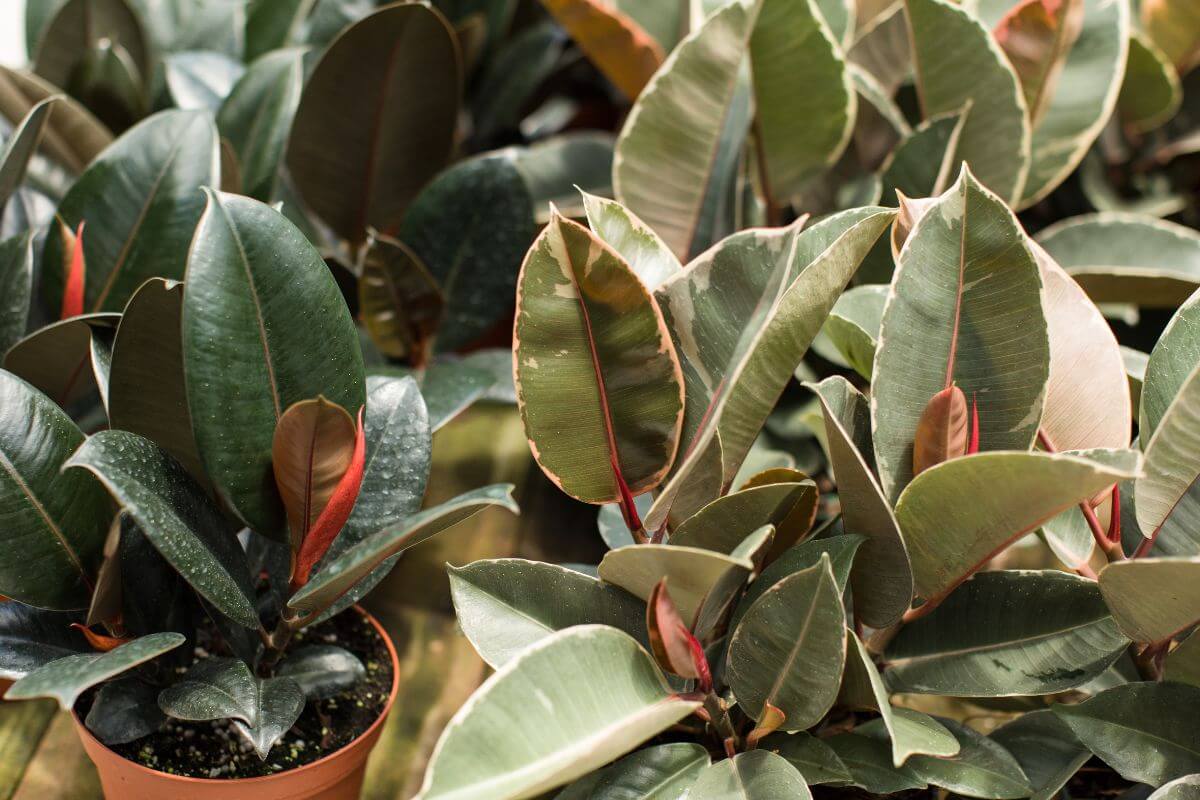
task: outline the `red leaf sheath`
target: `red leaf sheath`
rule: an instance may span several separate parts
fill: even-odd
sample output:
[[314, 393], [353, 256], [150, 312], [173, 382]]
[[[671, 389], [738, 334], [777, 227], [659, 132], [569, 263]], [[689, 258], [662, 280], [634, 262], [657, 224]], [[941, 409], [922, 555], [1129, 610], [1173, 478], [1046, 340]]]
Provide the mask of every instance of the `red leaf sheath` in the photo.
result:
[[977, 402], [975, 394], [972, 394], [971, 421], [971, 432], [967, 450], [967, 454], [976, 454], [979, 450], [979, 416]]
[[360, 407], [357, 419], [356, 441], [350, 464], [340, 480], [331, 498], [303, 539], [298, 555], [292, 579], [292, 589], [297, 589], [308, 582], [312, 568], [320, 561], [344, 526], [352, 511], [361, 487], [365, 460], [365, 435], [363, 425], [363, 411]]
[[83, 232], [85, 223], [81, 221], [76, 230], [71, 245], [71, 256], [68, 270], [65, 277], [63, 299], [61, 313], [61, 318], [65, 319], [83, 314], [84, 298], [85, 263], [83, 248]]
[[71, 627], [80, 631], [94, 650], [102, 652], [108, 652], [120, 646], [133, 640], [132, 637], [114, 637], [94, 632], [89, 628], [79, 623], [71, 623]]

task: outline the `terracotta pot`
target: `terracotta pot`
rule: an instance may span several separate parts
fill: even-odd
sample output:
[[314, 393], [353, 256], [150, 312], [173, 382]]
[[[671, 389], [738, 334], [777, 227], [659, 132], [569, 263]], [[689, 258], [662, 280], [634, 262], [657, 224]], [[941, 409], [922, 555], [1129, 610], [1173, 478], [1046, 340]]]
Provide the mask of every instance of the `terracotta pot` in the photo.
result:
[[387, 702], [378, 719], [359, 737], [344, 747], [316, 761], [294, 769], [263, 777], [236, 779], [205, 779], [179, 776], [153, 770], [118, 755], [97, 739], [86, 727], [77, 714], [73, 715], [77, 731], [86, 751], [96, 767], [107, 800], [357, 800], [360, 795], [368, 756], [377, 742], [399, 688], [399, 663], [393, 644], [383, 627], [367, 612], [356, 606], [384, 639], [392, 662], [393, 682]]

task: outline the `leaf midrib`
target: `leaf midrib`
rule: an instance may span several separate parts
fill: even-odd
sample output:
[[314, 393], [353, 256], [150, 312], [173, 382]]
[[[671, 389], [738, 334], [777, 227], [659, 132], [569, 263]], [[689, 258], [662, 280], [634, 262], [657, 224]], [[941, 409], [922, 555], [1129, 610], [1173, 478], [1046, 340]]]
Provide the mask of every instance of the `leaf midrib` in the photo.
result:
[[1058, 637], [1067, 635], [1100, 625], [1113, 618], [1106, 614], [1083, 623], [1038, 634], [976, 647], [969, 647], [943, 651], [897, 659], [891, 659], [887, 662], [889, 667], [907, 666], [945, 658], [967, 656], [995, 652], [1011, 648], [1023, 648], [1027, 645]]

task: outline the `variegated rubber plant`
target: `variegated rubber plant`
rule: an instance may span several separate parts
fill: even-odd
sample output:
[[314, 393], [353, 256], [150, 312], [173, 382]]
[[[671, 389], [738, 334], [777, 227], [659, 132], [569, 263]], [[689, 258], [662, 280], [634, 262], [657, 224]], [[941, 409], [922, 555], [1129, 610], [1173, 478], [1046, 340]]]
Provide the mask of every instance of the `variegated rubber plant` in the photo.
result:
[[[4, 367], [0, 374], [0, 676], [13, 680], [7, 699], [53, 697], [68, 711], [88, 692], [87, 726], [108, 745], [130, 743], [159, 730], [168, 719], [229, 720], [263, 759], [298, 719], [308, 701], [355, 687], [372, 668], [342, 646], [300, 640], [304, 629], [346, 610], [386, 575], [402, 551], [489, 506], [516, 511], [509, 484], [490, 485], [421, 511], [430, 466], [431, 430], [463, 405], [431, 415], [413, 376], [366, 375], [358, 331], [334, 276], [314, 245], [281, 211], [251, 197], [219, 191], [219, 133], [208, 111], [167, 110], [153, 115], [105, 147], [67, 190], [43, 243], [33, 227], [2, 243]], [[21, 182], [53, 115], [84, 113], [61, 94], [36, 104], [15, 130], [0, 164], [0, 209]], [[62, 319], [25, 335], [28, 323], [35, 268], [49, 310]]]

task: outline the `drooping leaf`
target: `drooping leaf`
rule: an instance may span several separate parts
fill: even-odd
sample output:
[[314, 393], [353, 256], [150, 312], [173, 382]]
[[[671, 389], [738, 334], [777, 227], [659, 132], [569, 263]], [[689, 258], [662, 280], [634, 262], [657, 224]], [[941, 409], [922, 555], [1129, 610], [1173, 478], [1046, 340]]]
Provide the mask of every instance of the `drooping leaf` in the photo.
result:
[[[698, 336], [694, 341], [722, 342], [722, 351], [713, 358], [681, 346], [680, 354], [688, 368], [688, 397], [694, 396], [693, 386], [707, 386], [711, 394], [706, 410], [689, 404], [684, 432], [695, 430], [671, 480], [661, 490], [646, 521], [652, 529], [662, 524], [683, 487], [711, 457], [710, 445], [719, 440], [725, 480], [732, 479], [800, 359], [814, 338], [837, 297], [895, 213], [869, 206], [835, 215], [795, 237], [790, 264], [772, 265], [756, 278], [752, 296], [760, 298], [768, 313], [755, 313], [752, 308], [722, 309], [718, 303], [706, 311], [689, 299], [702, 293], [711, 298], [728, 296], [733, 287], [745, 287], [743, 263], [731, 258], [722, 268], [720, 260], [699, 261], [659, 289], [659, 298], [676, 337]], [[732, 323], [740, 337], [723, 327]], [[716, 326], [711, 337], [704, 328], [709, 325]], [[729, 280], [730, 291], [717, 288]]]
[[[1030, 163], [1031, 132], [1027, 112], [1017, 76], [987, 29], [969, 12], [946, 0], [905, 0], [918, 95], [925, 118], [959, 111], [970, 101], [971, 106], [959, 138], [957, 160], [967, 162], [978, 181], [1006, 202], [1015, 203], [1023, 194]], [[958, 47], [945, 47], [947, 41], [957, 41]]]
[[555, 800], [618, 800], [631, 795], [649, 800], [680, 797], [690, 789], [698, 776], [710, 763], [709, 753], [701, 746], [695, 743], [675, 742], [645, 748], [628, 755], [600, 771], [580, 779], [555, 796]]
[[159, 729], [166, 718], [157, 703], [158, 687], [134, 677], [117, 680], [103, 685], [97, 693], [85, 720], [86, 727], [99, 739], [109, 746], [128, 743], [153, 733]]
[[1115, 620], [1125, 634], [1136, 642], [1157, 642], [1185, 631], [1200, 620], [1200, 557], [1186, 558], [1143, 558], [1112, 563], [1101, 571], [1099, 586]]
[[427, 539], [490, 506], [499, 506], [517, 514], [518, 510], [511, 496], [513, 487], [508, 484], [497, 484], [465, 493], [451, 500], [408, 517], [400, 523], [388, 526], [366, 536], [335, 557], [321, 564], [308, 583], [288, 600], [289, 608], [303, 613], [306, 621], [315, 621], [320, 614], [388, 559], [406, 549]]
[[158, 550], [198, 593], [229, 618], [248, 628], [258, 629], [259, 621], [254, 605], [254, 594], [243, 551], [209, 497], [183, 467], [161, 448], [140, 436], [123, 431], [109, 430], [90, 436], [64, 464], [64, 468], [80, 468], [78, 474], [93, 473]]
[[312, 644], [298, 648], [289, 654], [279, 667], [276, 674], [294, 680], [308, 699], [313, 700], [334, 696], [355, 686], [366, 674], [366, 670], [359, 658], [343, 648], [331, 645]]
[[666, 280], [683, 269], [679, 260], [658, 235], [631, 211], [615, 201], [581, 191], [588, 223], [593, 232], [619, 254], [648, 289], [653, 292]]
[[765, 750], [753, 750], [718, 762], [703, 769], [687, 796], [691, 800], [767, 800], [784, 797], [810, 800], [811, 794], [803, 776], [791, 763], [780, 756]]
[[183, 644], [186, 638], [175, 632], [162, 632], [139, 638], [106, 653], [89, 653], [66, 656], [33, 671], [12, 685], [5, 695], [6, 699], [15, 700], [48, 697], [56, 699], [63, 711], [71, 711], [78, 697], [89, 688], [159, 656]]
[[271, 440], [279, 417], [293, 403], [322, 395], [346, 409], [358, 409], [365, 405], [361, 353], [353, 322], [328, 267], [296, 227], [272, 208], [251, 199], [209, 191], [207, 207], [197, 229], [188, 261], [182, 320], [184, 364], [188, 400], [197, 446], [210, 479], [238, 514], [259, 533], [285, 540], [282, 505], [271, 478]]
[[15, 680], [53, 661], [71, 654], [90, 652], [90, 648], [80, 634], [70, 625], [81, 620], [81, 614], [36, 609], [21, 602], [0, 603], [0, 679]]
[[528, 647], [560, 630], [578, 625], [603, 624], [623, 630], [645, 645], [647, 641], [644, 604], [620, 589], [561, 566], [519, 559], [499, 559], [474, 562], [465, 566], [448, 568], [452, 598], [460, 625], [482, 658], [491, 666], [498, 669]]
[[28, 231], [0, 242], [0, 299], [0, 344], [0, 352], [5, 352], [24, 336], [28, 319], [33, 277], [33, 231]]
[[400, 4], [379, 9], [341, 32], [324, 54], [305, 84], [291, 130], [287, 151], [288, 167], [305, 202], [337, 233], [354, 244], [365, 240], [368, 226], [390, 233], [421, 187], [442, 167], [451, 147], [461, 91], [461, 69], [453, 30], [439, 11], [426, 4]]
[[826, 553], [818, 564], [792, 574], [767, 590], [741, 618], [730, 640], [726, 678], [746, 713], [760, 719], [768, 704], [781, 710], [786, 716], [781, 728], [784, 732], [804, 730], [817, 722], [833, 704], [846, 655], [845, 620], [840, 591], [832, 572], [832, 563]]
[[693, 258], [724, 235], [719, 206], [729, 187], [729, 181], [750, 122], [749, 103], [751, 91], [743, 65], [757, 10], [739, 2], [727, 4], [684, 39], [643, 90], [618, 139], [613, 171], [614, 197], [656, 231], [682, 262]]
[[[757, 135], [768, 183], [763, 188], [769, 198], [783, 204], [797, 193], [818, 173], [835, 162], [849, 144], [857, 109], [857, 96], [840, 47], [815, 1], [759, 0], [749, 47], [750, 65], [756, 104]], [[796, 85], [806, 85], [806, 91], [796, 92]]]
[[151, 278], [134, 293], [121, 316], [113, 346], [108, 405], [110, 427], [139, 434], [161, 446], [201, 481], [206, 481], [193, 435], [184, 382], [181, 323], [184, 289], [181, 283]]
[[831, 377], [816, 385], [806, 384], [818, 397], [822, 406], [831, 464], [836, 477], [839, 495], [842, 500], [843, 526], [847, 534], [862, 536], [865, 540], [850, 575], [855, 599], [855, 612], [863, 621], [875, 627], [885, 627], [895, 622], [910, 606], [913, 593], [913, 575], [906, 546], [898, 523], [871, 470], [869, 417], [866, 399], [843, 378]]
[[531, 247], [520, 277], [514, 335], [514, 364], [520, 409], [536, 460], [549, 477], [571, 496], [589, 503], [611, 502], [652, 489], [662, 480], [674, 459], [683, 418], [683, 384], [678, 361], [658, 306], [622, 258], [585, 228], [556, 215]]
[[1176, 308], [1200, 285], [1200, 234], [1181, 225], [1134, 214], [1105, 212], [1073, 217], [1051, 226], [1039, 233], [1037, 239], [1055, 261], [1065, 269], [1097, 303], [1110, 302], [1135, 303], [1142, 306]]
[[761, 746], [766, 749], [779, 754], [800, 771], [808, 785], [848, 783], [852, 781], [852, 776], [837, 754], [824, 740], [805, 732], [799, 732], [792, 734], [774, 734], [766, 739]]
[[240, 733], [248, 739], [261, 759], [265, 760], [271, 748], [293, 725], [304, 709], [305, 697], [298, 683], [287, 677], [261, 679], [254, 675], [246, 664], [238, 659], [211, 657], [196, 663], [180, 681], [163, 690], [158, 699], [159, 706], [167, 715], [177, 719], [196, 721], [232, 718]]
[[[958, 740], [959, 749], [957, 755], [947, 758], [938, 758], [922, 755], [914, 755], [905, 766], [917, 779], [948, 790], [959, 795], [997, 800], [1027, 797], [1033, 792], [1029, 782], [1016, 759], [999, 743], [953, 720], [939, 719], [940, 723]], [[866, 736], [875, 722], [859, 728]], [[876, 736], [882, 735], [882, 727], [876, 727]]]
[[1183, 776], [1200, 772], [1200, 729], [1196, 728], [1194, 710], [1200, 702], [1200, 688], [1177, 683], [1129, 683], [1105, 691], [1078, 705], [1057, 704], [1051, 708], [1084, 745], [1127, 780], [1158, 786]]
[[[1050, 355], [1037, 265], [1010, 210], [965, 168], [956, 183], [924, 213], [903, 246], [883, 316], [874, 366], [871, 404], [876, 462], [884, 492], [893, 503], [912, 478], [912, 448], [920, 416], [933, 395], [955, 384], [978, 403], [981, 450], [1028, 449], [1036, 436], [1049, 370]], [[938, 4], [943, 0], [916, 0]]]
[[942, 725], [932, 717], [910, 709], [896, 708], [891, 705], [889, 693], [869, 653], [857, 635], [848, 629], [845, 633], [847, 644], [846, 664], [838, 699], [840, 704], [863, 709], [873, 709], [880, 712], [882, 723], [891, 742], [893, 765], [900, 768], [912, 755], [923, 754], [944, 757], [956, 756], [960, 748], [958, 740]]
[[[269, 53], [250, 65], [217, 110], [216, 122], [221, 135], [230, 142], [239, 164], [243, 188], [247, 195], [265, 202], [273, 200], [280, 166], [292, 121], [299, 103], [303, 76], [302, 63], [304, 52], [298, 48]], [[267, 8], [273, 3], [257, 3]]]
[[698, 612], [706, 601], [723, 605], [754, 569], [750, 561], [707, 550], [667, 545], [646, 544], [621, 547], [607, 552], [599, 565], [599, 576], [604, 581], [615, 585], [644, 600], [648, 600], [655, 585], [663, 578], [667, 578], [672, 597], [684, 619], [693, 625]]
[[1095, 583], [1062, 572], [983, 572], [961, 586], [928, 616], [905, 625], [887, 647], [887, 683], [895, 691], [986, 697], [1051, 693], [1076, 687], [1100, 674], [1122, 654], [1129, 643], [1114, 623]]
[[[138, 287], [151, 277], [182, 280], [190, 241], [205, 204], [200, 187], [216, 185], [219, 177], [218, 135], [208, 113], [176, 110], [157, 113], [132, 128], [97, 157], [65, 196], [57, 211], [59, 218], [73, 229], [81, 222], [87, 222], [84, 250], [87, 267], [84, 310], [90, 311], [120, 311]], [[65, 279], [60, 238], [48, 236], [43, 252], [43, 298], [52, 308], [60, 304]]]
[[399, 238], [416, 253], [437, 283], [444, 298], [435, 347], [441, 353], [468, 346], [489, 332], [509, 311], [508, 299], [515, 291], [522, 258], [535, 234], [533, 197], [512, 156], [502, 154], [477, 157], [458, 163], [441, 173], [415, 197], [399, 229]]
[[113, 511], [102, 487], [89, 476], [59, 471], [72, 452], [85, 441], [83, 434], [61, 409], [27, 383], [4, 370], [0, 375], [0, 500], [5, 509], [4, 546], [9, 555], [0, 565], [0, 594], [32, 606], [56, 609], [86, 608]]
[[[474, 701], [461, 709], [448, 724], [435, 749], [418, 797], [423, 800], [476, 797], [506, 800], [533, 796], [589, 773], [687, 716], [699, 703], [673, 695], [652, 659], [631, 637], [610, 627], [587, 625], [561, 631], [541, 641], [501, 667], [476, 693]], [[526, 701], [534, 691], [546, 699], [544, 705], [532, 708]]]
[[630, 100], [635, 99], [663, 61], [663, 48], [641, 28], [639, 24], [616, 8], [594, 0], [543, 0], [543, 4], [550, 13], [575, 40], [579, 47], [606, 77]]
[[1062, 788], [1091, 757], [1090, 751], [1080, 743], [1068, 726], [1049, 708], [1027, 712], [993, 732], [990, 737], [1009, 751], [1019, 763], [1034, 789], [1032, 800], [1049, 800], [1057, 795]]
[[106, 383], [102, 362], [97, 362], [98, 349], [105, 349], [120, 318], [119, 314], [105, 312], [78, 316], [49, 325], [34, 332], [15, 343], [4, 356], [4, 368], [27, 381], [62, 407], [69, 408]]
[[1179, 109], [1182, 102], [1182, 90], [1178, 73], [1165, 54], [1141, 30], [1131, 30], [1128, 56], [1123, 80], [1117, 102], [1117, 112], [1122, 122], [1138, 132], [1148, 132], [1169, 121]]
[[378, 234], [369, 238], [358, 285], [360, 316], [373, 342], [382, 353], [392, 358], [410, 358], [416, 363], [423, 365], [442, 316], [445, 299], [441, 290], [423, 262], [408, 246], [395, 239]]

